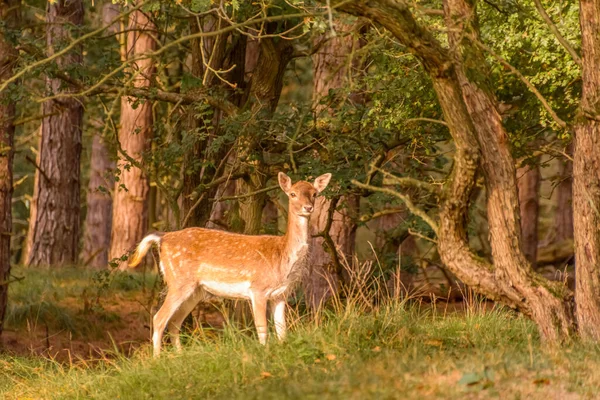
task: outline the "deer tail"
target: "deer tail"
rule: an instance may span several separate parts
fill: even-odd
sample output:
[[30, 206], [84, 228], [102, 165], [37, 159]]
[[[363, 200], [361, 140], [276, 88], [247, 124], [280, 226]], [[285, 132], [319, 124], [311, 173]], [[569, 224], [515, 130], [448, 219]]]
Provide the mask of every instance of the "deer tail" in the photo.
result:
[[134, 267], [138, 265], [149, 250], [153, 244], [160, 244], [163, 234], [162, 232], [157, 232], [146, 236], [138, 245], [132, 255], [129, 262], [129, 267]]

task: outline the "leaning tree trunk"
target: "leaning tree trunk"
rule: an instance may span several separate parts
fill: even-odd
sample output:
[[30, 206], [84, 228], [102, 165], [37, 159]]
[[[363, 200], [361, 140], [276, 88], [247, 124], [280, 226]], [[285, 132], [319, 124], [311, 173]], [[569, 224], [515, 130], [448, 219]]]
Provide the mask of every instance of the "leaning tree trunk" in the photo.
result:
[[102, 138], [98, 135], [94, 135], [93, 139], [87, 200], [87, 208], [83, 248], [80, 259], [84, 264], [95, 267], [106, 267], [108, 263], [108, 253], [110, 246], [112, 219], [112, 200], [110, 188], [114, 186], [114, 181], [110, 176], [114, 167], [110, 157], [108, 149]]
[[[60, 98], [44, 102], [41, 114], [50, 115], [42, 120], [41, 137], [34, 192], [35, 210], [34, 218], [30, 218], [31, 241], [28, 251], [27, 263], [31, 265], [60, 265], [76, 263], [78, 252], [80, 217], [80, 165], [83, 107], [79, 99], [67, 98]], [[81, 0], [59, 0], [55, 2], [48, 2], [47, 13], [46, 41], [49, 56], [72, 39], [73, 31], [70, 27], [82, 25], [84, 13]], [[56, 64], [60, 70], [65, 71], [82, 62], [82, 46], [76, 46], [71, 52], [56, 59]], [[62, 79], [46, 77], [46, 87], [49, 95], [67, 94], [77, 90], [66, 83]]]
[[482, 154], [483, 170], [486, 182], [487, 204], [487, 211], [492, 253], [498, 276], [510, 281], [526, 300], [528, 312], [539, 328], [543, 337], [552, 341], [559, 340], [569, 337], [573, 329], [572, 311], [569, 303], [561, 293], [557, 293], [548, 284], [539, 282], [541, 278], [533, 274], [530, 266], [521, 249], [520, 219], [518, 209], [518, 200], [514, 159], [510, 153], [508, 136], [503, 126], [491, 85], [486, 80], [485, 58], [481, 51], [472, 41], [479, 40], [475, 6], [464, 0], [444, 0], [444, 7], [451, 45], [455, 50], [455, 61], [457, 65], [457, 76], [462, 88], [464, 101], [468, 112], [473, 122]]
[[[573, 240], [573, 162], [569, 159], [565, 158], [561, 162], [558, 174], [560, 181], [556, 188], [557, 197], [556, 202], [556, 212], [554, 224], [555, 238], [555, 242], [558, 243]], [[571, 143], [567, 148], [567, 154], [573, 155], [573, 144]]]
[[539, 165], [525, 165], [517, 170], [517, 181], [521, 223], [522, 245], [523, 252], [526, 258], [533, 267], [536, 267], [538, 240], [538, 222], [539, 200], [539, 192], [541, 181], [541, 177]]
[[600, 11], [600, 0], [580, 0], [580, 20], [582, 35], [582, 58], [584, 62], [582, 74], [582, 88], [581, 119], [575, 128], [575, 141], [573, 171], [573, 204], [576, 271], [576, 296], [578, 329], [582, 338], [596, 341], [600, 339], [600, 184]]
[[[550, 342], [570, 337], [573, 327], [573, 317], [570, 305], [570, 291], [562, 285], [550, 282], [533, 273], [521, 251], [520, 232], [514, 163], [507, 147], [508, 142], [490, 90], [481, 80], [481, 88], [467, 77], [485, 78], [485, 71], [472, 69], [485, 65], [485, 60], [473, 43], [477, 33], [473, 26], [464, 26], [475, 15], [472, 8], [460, 0], [446, 1], [444, 5], [453, 49], [460, 52], [454, 61], [432, 34], [415, 20], [407, 3], [400, 0], [374, 0], [370, 2], [334, 2], [341, 10], [368, 17], [382, 24], [413, 54], [419, 59], [430, 77], [456, 148], [452, 173], [440, 194], [441, 206], [438, 225], [423, 213], [413, 208], [437, 232], [439, 253], [443, 262], [459, 279], [479, 293], [518, 309], [535, 321], [542, 337]], [[494, 266], [474, 254], [469, 247], [466, 234], [466, 225], [470, 195], [473, 191], [476, 168], [481, 159], [483, 165], [488, 196], [488, 214]], [[465, 65], [469, 65], [469, 75], [464, 72]]]
[[[124, 96], [121, 100], [121, 112], [119, 136], [119, 164], [120, 174], [114, 190], [112, 227], [109, 259], [119, 258], [123, 256], [141, 240], [147, 229], [149, 184], [147, 174], [142, 170], [143, 154], [148, 148], [148, 143], [152, 133], [153, 118], [151, 100], [134, 106], [135, 100]], [[155, 25], [142, 10], [131, 13], [128, 27], [129, 31], [127, 38], [127, 58], [135, 58], [156, 48], [155, 36], [156, 38]], [[149, 87], [155, 69], [153, 60], [149, 58], [136, 61], [129, 71], [132, 75], [134, 87]]]
[[[326, 300], [338, 291], [339, 279], [343, 279], [344, 269], [342, 265], [351, 264], [355, 246], [356, 223], [354, 219], [358, 213], [358, 196], [340, 197], [338, 204], [345, 204], [346, 209], [342, 211], [330, 210], [333, 201], [322, 197], [317, 200], [311, 220], [311, 232], [313, 237], [310, 239], [309, 272], [304, 278], [303, 285], [308, 304], [311, 308], [316, 309], [322, 305]], [[346, 34], [355, 27], [337, 20], [334, 24], [334, 29], [340, 34], [323, 44], [313, 56], [313, 106], [318, 119], [335, 112], [331, 104], [325, 104], [325, 100], [332, 90], [344, 88], [348, 83], [348, 76], [353, 73], [352, 68], [355, 63], [351, 56], [361, 44], [353, 34]]]
[[[12, 233], [12, 215], [11, 211], [13, 187], [13, 172], [12, 167], [14, 152], [14, 129], [15, 103], [11, 100], [9, 91], [12, 87], [0, 94], [0, 336], [2, 332], [8, 297], [8, 284], [11, 268], [10, 245]], [[10, 34], [8, 30], [15, 27], [18, 20], [18, 6], [20, 2], [12, 0], [0, 3], [0, 17], [3, 23], [3, 29], [0, 33], [0, 82], [5, 80], [12, 75], [13, 67], [18, 55], [14, 45], [9, 38]]]

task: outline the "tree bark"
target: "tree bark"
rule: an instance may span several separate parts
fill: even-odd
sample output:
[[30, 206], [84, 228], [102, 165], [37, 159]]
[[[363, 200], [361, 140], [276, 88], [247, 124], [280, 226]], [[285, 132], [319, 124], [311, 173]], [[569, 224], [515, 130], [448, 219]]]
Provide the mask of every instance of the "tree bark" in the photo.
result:
[[[347, 276], [344, 266], [351, 266], [355, 248], [356, 228], [355, 218], [358, 208], [359, 196], [353, 195], [340, 198], [340, 202], [334, 202], [324, 197], [319, 197], [315, 204], [315, 209], [310, 221], [310, 229], [311, 237], [309, 241], [310, 252], [309, 257], [309, 273], [304, 277], [303, 284], [307, 303], [310, 308], [315, 310], [322, 306], [327, 299], [338, 292], [340, 279], [352, 279], [352, 276]], [[345, 209], [337, 210], [337, 206], [342, 200], [345, 204]], [[324, 237], [319, 235], [327, 234], [331, 241]], [[329, 212], [332, 206], [336, 209], [333, 213]], [[331, 215], [332, 221], [327, 222]]]
[[[147, 174], [138, 166], [132, 165], [130, 158], [137, 164], [142, 164], [143, 153], [148, 150], [148, 142], [151, 137], [153, 120], [151, 100], [136, 105], [134, 98], [122, 97], [121, 102], [121, 112], [119, 136], [120, 154], [121, 158], [118, 166], [121, 171], [119, 178], [115, 184], [113, 204], [113, 212], [110, 250], [109, 259], [120, 258], [135, 246], [143, 237], [147, 230], [148, 216], [148, 204], [149, 184]], [[127, 58], [132, 58], [155, 49], [155, 26], [148, 16], [141, 11], [135, 11], [130, 16], [127, 39]], [[153, 59], [143, 59], [133, 63], [130, 73], [134, 75], [133, 82], [134, 87], [150, 87], [155, 68]]]
[[[200, 134], [206, 137], [195, 139], [191, 150], [184, 155], [184, 166], [182, 200], [182, 218], [190, 214], [185, 227], [198, 226], [205, 226], [209, 218], [212, 204], [208, 199], [214, 197], [217, 191], [217, 187], [208, 190], [204, 196], [198, 200], [198, 194], [194, 192], [202, 184], [206, 184], [212, 180], [216, 171], [210, 162], [207, 152], [211, 139], [218, 134], [221, 111], [213, 108], [210, 114], [204, 119], [196, 117], [198, 111], [192, 104], [189, 108], [188, 117], [188, 128], [192, 134]], [[222, 83], [213, 71], [225, 70], [224, 65], [229, 32], [211, 37], [201, 38], [191, 41], [192, 49], [191, 55], [192, 63], [192, 74], [198, 79], [202, 80], [202, 86], [206, 88], [213, 88]], [[192, 32], [209, 32], [221, 29], [227, 24], [224, 20], [210, 14], [202, 18], [201, 27], [196, 17], [190, 20]], [[227, 149], [221, 149], [218, 153], [213, 155], [212, 160], [218, 162], [220, 157], [225, 155]], [[236, 48], [236, 52], [244, 53], [243, 49]], [[235, 69], [242, 69], [241, 62]], [[204, 65], [204, 61], [208, 64], [209, 69]]]
[[95, 134], [93, 138], [87, 201], [87, 208], [83, 248], [80, 259], [83, 263], [93, 267], [107, 267], [112, 224], [112, 198], [109, 190], [114, 186], [114, 181], [110, 176], [114, 167], [110, 157], [108, 149], [102, 138]]
[[[9, 88], [0, 94], [0, 335], [2, 334], [8, 298], [8, 281], [10, 280], [11, 262], [10, 246], [12, 233], [12, 217], [13, 169], [14, 145], [14, 131], [15, 103], [10, 98]], [[20, 2], [12, 0], [0, 2], [0, 17], [4, 26], [0, 34], [0, 81], [4, 81], [11, 76], [18, 54], [13, 43], [9, 39], [10, 35], [7, 30], [15, 28], [19, 19], [18, 8]]]
[[[99, 268], [108, 266], [108, 254], [110, 247], [110, 243], [112, 223], [112, 202], [111, 190], [114, 186], [114, 181], [111, 177], [114, 168], [114, 164], [110, 157], [109, 150], [104, 140], [96, 133], [93, 138], [90, 165], [90, 172], [88, 188], [86, 218], [84, 227], [85, 231], [82, 252], [80, 256], [81, 262], [90, 266]], [[105, 3], [102, 7], [102, 22], [105, 27], [119, 15], [119, 6], [111, 3]], [[119, 31], [118, 23], [108, 27], [108, 32], [115, 33]]]
[[583, 339], [596, 341], [600, 340], [600, 229], [600, 213], [599, 209], [600, 203], [600, 2], [596, 0], [580, 0], [580, 21], [582, 36], [582, 60], [583, 58], [581, 117], [575, 128], [575, 141], [573, 171], [573, 203], [576, 270], [576, 287], [577, 321], [580, 334]]
[[538, 240], [538, 222], [539, 200], [539, 192], [541, 181], [541, 177], [539, 165], [527, 165], [522, 167], [517, 170], [517, 179], [521, 224], [522, 246], [524, 255], [534, 269], [536, 267]]
[[[571, 160], [565, 158], [561, 162], [559, 170], [559, 176], [560, 182], [556, 188], [557, 195], [556, 204], [556, 211], [554, 229], [556, 234], [555, 239], [556, 243], [574, 239], [573, 238], [573, 164]], [[573, 155], [573, 142], [567, 148], [567, 154]]]
[[[237, 181], [236, 193], [240, 195], [254, 192], [265, 187], [268, 179], [268, 175], [264, 163], [262, 149], [257, 148], [262, 136], [256, 132], [266, 128], [261, 125], [261, 120], [269, 122], [277, 107], [283, 85], [284, 73], [291, 59], [293, 49], [288, 41], [277, 41], [274, 37], [260, 39], [258, 47], [258, 56], [248, 89], [249, 93], [248, 99], [251, 103], [252, 114], [257, 116], [257, 121], [247, 134], [239, 139], [237, 144], [240, 148], [239, 157], [246, 164], [245, 171], [248, 177]], [[254, 234], [259, 233], [262, 227], [262, 216], [267, 198], [267, 193], [259, 193], [239, 201], [239, 214], [244, 226], [243, 232], [247, 234]]]
[[[535, 321], [543, 339], [550, 341], [558, 341], [569, 337], [573, 328], [573, 317], [570, 305], [570, 292], [562, 285], [550, 282], [533, 273], [521, 251], [520, 232], [514, 163], [507, 146], [508, 142], [492, 97], [485, 83], [485, 74], [474, 68], [485, 66], [485, 60], [471, 42], [475, 29], [464, 22], [475, 16], [471, 7], [459, 0], [445, 1], [444, 6], [452, 48], [468, 54], [457, 54], [454, 60], [429, 31], [416, 22], [406, 2], [395, 0], [376, 0], [367, 3], [361, 2], [339, 3], [340, 10], [368, 17], [382, 24], [413, 54], [418, 58], [431, 78], [447, 124], [456, 146], [453, 170], [441, 196], [441, 208], [439, 213], [438, 248], [442, 261], [463, 282], [488, 297], [520, 310]], [[470, 196], [473, 189], [476, 169], [480, 160], [483, 165], [488, 196], [488, 213], [494, 268], [471, 252], [467, 241], [466, 226]], [[477, 84], [466, 77], [478, 78]], [[468, 74], [464, 71], [465, 66], [470, 69]]]
[[[531, 268], [521, 249], [520, 220], [516, 187], [515, 161], [510, 152], [508, 135], [504, 129], [492, 89], [492, 85], [487, 82], [487, 71], [485, 58], [479, 49], [473, 44], [473, 40], [479, 40], [475, 6], [467, 0], [444, 0], [444, 7], [451, 45], [455, 50], [455, 61], [457, 65], [457, 76], [462, 88], [464, 101], [474, 125], [482, 153], [483, 170], [486, 181], [486, 192], [488, 197], [487, 210], [491, 247], [497, 275], [503, 279], [511, 282], [526, 300], [528, 312], [540, 329], [542, 337], [551, 341], [558, 341], [568, 338], [574, 329], [572, 310], [568, 301], [560, 294], [554, 294], [555, 286], [532, 273]], [[567, 291], [564, 287], [562, 293]]]
[[[62, 98], [46, 101], [42, 107], [42, 114], [56, 114], [43, 119], [42, 123], [36, 184], [34, 189], [35, 213], [34, 218], [30, 218], [31, 242], [27, 259], [28, 265], [56, 265], [73, 264], [77, 262], [80, 219], [80, 165], [83, 107], [80, 101], [72, 98]], [[71, 26], [80, 26], [83, 22], [84, 11], [81, 0], [59, 0], [53, 3], [48, 2], [46, 19], [47, 23], [46, 34], [48, 54], [52, 54], [72, 38]], [[61, 70], [65, 71], [82, 62], [82, 46], [77, 46], [72, 52], [57, 59], [56, 63]], [[77, 90], [58, 78], [46, 77], [46, 86], [49, 94], [69, 93]]]
[[[344, 269], [342, 265], [351, 266], [355, 245], [356, 223], [354, 219], [358, 213], [359, 198], [355, 195], [340, 197], [338, 204], [345, 204], [346, 210], [336, 210], [330, 215], [331, 200], [320, 196], [315, 204], [315, 209], [311, 218], [311, 232], [313, 236], [310, 240], [309, 273], [304, 277], [303, 284], [308, 305], [313, 309], [319, 308], [328, 298], [337, 293], [340, 279], [344, 278]], [[323, 99], [330, 95], [331, 90], [342, 89], [348, 82], [348, 77], [352, 74], [355, 63], [351, 58], [351, 54], [362, 45], [354, 34], [346, 34], [354, 29], [353, 25], [336, 20], [333, 27], [339, 34], [323, 44], [313, 56], [313, 106], [317, 119], [334, 113], [331, 104], [323, 104]], [[324, 234], [330, 236], [332, 243], [324, 237], [314, 237], [318, 234]], [[332, 222], [327, 221], [331, 216]], [[329, 231], [325, 232], [329, 225]]]

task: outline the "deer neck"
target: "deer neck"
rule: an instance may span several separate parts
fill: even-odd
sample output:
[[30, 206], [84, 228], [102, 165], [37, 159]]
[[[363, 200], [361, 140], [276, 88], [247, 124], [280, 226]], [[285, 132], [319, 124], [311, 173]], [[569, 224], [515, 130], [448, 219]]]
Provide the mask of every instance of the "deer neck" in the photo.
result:
[[308, 245], [309, 227], [309, 218], [307, 217], [299, 216], [290, 212], [288, 215], [288, 220], [287, 229], [284, 242], [285, 244], [285, 253], [294, 259], [294, 254], [306, 249]]

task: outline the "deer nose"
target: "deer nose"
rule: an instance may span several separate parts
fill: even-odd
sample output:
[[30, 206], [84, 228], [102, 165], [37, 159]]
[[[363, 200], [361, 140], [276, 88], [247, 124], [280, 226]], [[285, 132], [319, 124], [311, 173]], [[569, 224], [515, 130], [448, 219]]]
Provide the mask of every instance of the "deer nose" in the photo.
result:
[[312, 205], [306, 205], [304, 206], [303, 207], [306, 212], [312, 212], [314, 208]]

